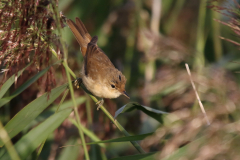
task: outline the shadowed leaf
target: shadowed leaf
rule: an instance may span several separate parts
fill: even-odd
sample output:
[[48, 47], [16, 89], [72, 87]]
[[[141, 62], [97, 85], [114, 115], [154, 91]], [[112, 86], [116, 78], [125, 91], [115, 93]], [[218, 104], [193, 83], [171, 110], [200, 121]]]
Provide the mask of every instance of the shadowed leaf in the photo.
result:
[[[47, 93], [44, 94], [40, 97], [36, 99], [26, 106], [19, 112], [6, 124], [5, 128], [8, 133], [10, 138], [12, 138], [20, 132], [30, 123], [45, 109], [64, 91], [67, 88], [68, 84], [65, 84], [63, 85], [51, 90], [51, 94]], [[1, 140], [0, 142], [0, 146], [4, 145], [3, 144]], [[49, 94], [49, 98], [48, 99], [48, 94]]]
[[158, 115], [163, 114], [167, 114], [167, 112], [162, 111], [155, 109], [145, 106], [143, 106], [135, 102], [131, 102], [127, 104], [122, 107], [115, 112], [115, 117], [114, 115], [115, 120], [119, 114], [127, 112], [129, 112], [136, 109], [139, 110], [143, 111], [145, 113], [149, 116], [155, 119], [159, 122], [162, 123], [162, 121], [161, 116]]
[[[0, 99], [0, 107], [1, 107], [10, 101], [22, 92], [37, 80], [46, 73], [51, 66], [50, 66], [46, 68], [35, 75], [30, 79], [27, 81], [17, 89], [13, 92], [11, 96]], [[52, 65], [54, 65], [57, 64], [61, 62], [61, 61], [62, 60], [58, 61]]]
[[151, 152], [153, 153], [140, 154], [128, 156], [126, 156], [110, 159], [113, 160], [153, 160], [157, 158], [155, 158], [158, 153], [159, 152]]
[[[59, 105], [55, 105], [53, 106], [47, 110], [38, 115], [38, 117], [37, 117], [23, 129], [26, 131], [33, 127], [42, 122], [51, 116], [55, 113], [58, 106]], [[66, 109], [70, 107], [73, 107], [73, 103], [72, 100], [68, 100], [61, 104], [61, 105], [59, 109], [59, 111]], [[85, 102], [86, 100], [86, 98], [84, 97], [78, 97], [76, 100], [77, 105], [79, 105]]]
[[146, 138], [146, 137], [151, 135], [154, 133], [152, 132], [153, 133], [144, 134], [140, 135], [130, 136], [118, 138], [107, 140], [100, 141], [96, 142], [87, 143], [87, 145], [96, 144], [103, 143], [118, 142], [122, 142], [137, 141], [142, 140]]
[[[76, 121], [77, 120], [75, 120], [71, 118], [69, 118], [69, 121], [71, 121], [73, 125], [74, 125], [83, 131], [85, 135], [89, 137], [89, 139], [90, 137], [92, 141], [97, 142], [95, 141], [99, 141], [102, 140], [98, 138], [94, 133], [94, 132], [88, 129], [81, 124], [79, 126]], [[105, 144], [98, 144], [102, 147], [105, 148], [106, 147]]]
[[[42, 142], [49, 136], [49, 134], [53, 132], [69, 115], [72, 111], [73, 110], [69, 108], [59, 112], [53, 115], [46, 120], [35, 128], [33, 129], [19, 140], [14, 146], [19, 155], [21, 159], [26, 159], [40, 144]], [[5, 153], [0, 159], [10, 159], [9, 154], [7, 153]]]
[[[75, 160], [77, 159], [79, 154], [80, 146], [76, 146], [74, 147], [67, 147], [63, 149], [59, 157], [58, 156], [58, 160], [67, 160], [67, 159], [71, 160]], [[78, 138], [73, 138], [69, 140], [68, 139], [67, 145], [76, 145], [78, 140], [76, 139]]]
[[18, 72], [16, 76], [15, 74], [10, 77], [2, 86], [0, 89], [0, 100], [2, 98], [7, 91], [15, 81], [15, 76], [19, 77], [27, 67], [28, 67], [33, 63], [29, 63], [26, 67], [19, 71]]

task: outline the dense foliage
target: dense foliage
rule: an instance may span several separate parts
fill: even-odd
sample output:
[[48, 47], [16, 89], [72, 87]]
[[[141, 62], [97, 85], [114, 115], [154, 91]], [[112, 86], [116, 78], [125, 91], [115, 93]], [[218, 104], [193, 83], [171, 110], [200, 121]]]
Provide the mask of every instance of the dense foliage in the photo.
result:
[[[2, 71], [0, 75], [1, 80], [0, 99], [0, 159], [63, 159], [94, 159], [98, 160], [115, 159], [157, 159], [240, 159], [239, 148], [239, 114], [240, 93], [239, 88], [240, 78], [237, 72], [240, 68], [239, 57], [239, 11], [240, 3], [236, 0], [223, 1], [219, 0], [208, 1], [204, 0], [122, 0], [60, 1], [36, 0], [10, 1], [0, 0], [0, 62]], [[84, 87], [79, 89], [71, 85], [71, 81], [80, 76], [80, 69], [82, 65], [82, 56], [79, 50], [79, 46], [70, 30], [65, 23], [66, 17], [73, 20], [78, 16], [83, 22], [91, 35], [98, 35], [98, 44], [111, 60], [116, 67], [123, 72], [127, 79], [126, 89], [131, 98], [130, 101], [122, 96], [116, 99], [106, 99], [100, 111], [96, 111], [96, 98], [86, 93]], [[206, 111], [206, 116], [201, 110], [189, 77], [185, 67], [185, 63], [189, 64], [196, 90]], [[211, 122], [209, 126], [206, 117]]]

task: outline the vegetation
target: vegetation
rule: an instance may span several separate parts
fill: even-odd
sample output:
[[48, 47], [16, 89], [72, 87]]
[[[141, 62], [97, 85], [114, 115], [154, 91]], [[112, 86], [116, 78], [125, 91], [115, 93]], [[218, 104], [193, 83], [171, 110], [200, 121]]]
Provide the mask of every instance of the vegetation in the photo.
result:
[[[43, 160], [49, 159], [94, 160], [142, 159], [146, 160], [159, 159], [167, 160], [176, 159], [240, 159], [239, 148], [239, 130], [240, 78], [238, 72], [240, 67], [239, 58], [239, 3], [235, 0], [224, 1], [218, 0], [183, 0], [179, 1], [169, 0], [114, 0], [70, 1], [58, 0], [35, 0], [11, 1], [0, 0], [0, 62], [1, 66], [0, 111], [0, 160], [34, 159]], [[97, 35], [99, 39], [98, 44], [108, 56], [116, 67], [121, 70], [127, 79], [126, 89], [131, 98], [130, 101], [122, 96], [116, 99], [106, 99], [104, 104], [97, 112], [95, 103], [97, 99], [88, 93], [82, 85], [79, 90], [71, 84], [79, 76], [83, 58], [79, 50], [79, 46], [70, 30], [65, 23], [66, 18], [73, 19], [78, 16], [83, 22], [91, 35]], [[189, 64], [191, 71], [190, 77], [184, 65]], [[205, 111], [198, 105], [204, 105]], [[195, 90], [191, 82], [196, 86]], [[195, 92], [199, 96], [197, 100]]]

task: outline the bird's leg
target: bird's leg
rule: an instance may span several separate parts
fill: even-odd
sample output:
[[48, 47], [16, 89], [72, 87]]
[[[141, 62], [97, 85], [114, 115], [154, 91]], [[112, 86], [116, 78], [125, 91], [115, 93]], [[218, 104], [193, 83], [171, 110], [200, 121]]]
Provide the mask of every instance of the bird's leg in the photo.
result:
[[74, 85], [78, 88], [76, 89], [80, 88], [81, 82], [82, 84], [82, 79], [80, 78], [76, 78], [76, 80], [74, 80], [73, 84], [74, 82]]
[[99, 109], [103, 104], [104, 102], [103, 97], [102, 99], [97, 102], [96, 101], [97, 109], [98, 111]]

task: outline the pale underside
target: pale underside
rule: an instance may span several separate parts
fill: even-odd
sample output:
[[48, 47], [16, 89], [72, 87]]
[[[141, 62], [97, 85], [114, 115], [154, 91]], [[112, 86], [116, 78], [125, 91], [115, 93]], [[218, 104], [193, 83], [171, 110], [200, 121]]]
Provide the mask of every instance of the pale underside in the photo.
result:
[[117, 69], [114, 66], [110, 60], [106, 55], [96, 44], [97, 40], [97, 36], [94, 36], [89, 44], [88, 43], [86, 54], [84, 57], [84, 64], [82, 68], [82, 79], [83, 83], [90, 92], [94, 95], [101, 98], [116, 98], [120, 96], [125, 90], [125, 86], [126, 80], [124, 75]]
[[110, 85], [104, 81], [96, 79], [94, 80], [88, 76], [87, 77], [84, 73], [84, 65], [83, 65], [81, 73], [82, 81], [86, 88], [94, 95], [101, 98], [116, 98], [120, 96], [121, 94], [118, 90], [114, 89], [112, 89]]

